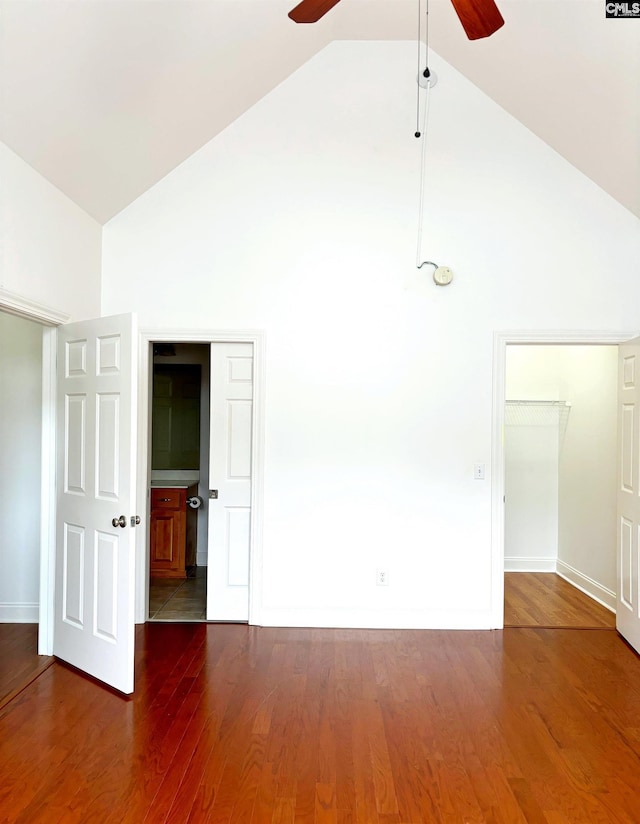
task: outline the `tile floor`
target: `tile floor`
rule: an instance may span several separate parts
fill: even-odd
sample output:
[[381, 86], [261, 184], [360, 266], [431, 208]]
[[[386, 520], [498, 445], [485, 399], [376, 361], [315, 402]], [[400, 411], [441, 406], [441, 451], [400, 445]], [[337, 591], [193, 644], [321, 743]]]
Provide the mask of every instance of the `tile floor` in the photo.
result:
[[150, 578], [149, 604], [149, 620], [156, 621], [204, 621], [206, 616], [206, 567], [195, 567], [189, 569], [187, 579]]

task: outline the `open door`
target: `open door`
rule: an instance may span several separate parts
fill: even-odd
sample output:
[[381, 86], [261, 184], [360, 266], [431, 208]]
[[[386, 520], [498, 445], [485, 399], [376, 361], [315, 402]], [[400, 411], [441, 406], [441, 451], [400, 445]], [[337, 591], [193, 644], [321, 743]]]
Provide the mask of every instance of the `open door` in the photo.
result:
[[58, 332], [57, 377], [57, 507], [54, 640], [54, 655], [122, 692], [131, 693], [134, 688], [134, 623], [135, 517], [136, 415], [137, 334], [134, 316], [124, 315], [59, 326]]
[[253, 343], [211, 343], [210, 463], [209, 480], [211, 489], [209, 503], [209, 530], [207, 584], [207, 620], [232, 621], [247, 621], [249, 616], [249, 574], [253, 405]]
[[638, 540], [640, 529], [640, 337], [619, 346], [618, 397], [619, 410], [618, 425], [617, 579], [617, 604], [616, 623], [618, 632], [640, 653], [640, 604], [639, 555]]

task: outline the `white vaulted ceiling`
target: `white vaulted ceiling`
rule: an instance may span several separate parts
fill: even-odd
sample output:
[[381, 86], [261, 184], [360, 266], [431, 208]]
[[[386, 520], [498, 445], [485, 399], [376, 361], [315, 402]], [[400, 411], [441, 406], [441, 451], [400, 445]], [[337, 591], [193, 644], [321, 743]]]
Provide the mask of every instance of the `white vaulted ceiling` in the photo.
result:
[[[318, 24], [300, 27], [286, 17], [293, 0], [0, 0], [0, 140], [101, 223], [107, 221], [228, 125], [333, 39], [416, 39], [418, 0], [344, 0]], [[502, 29], [487, 40], [468, 42], [448, 0], [430, 0], [430, 46], [476, 85], [628, 209], [640, 215], [640, 22], [604, 19], [604, 0], [497, 0], [506, 22]]]

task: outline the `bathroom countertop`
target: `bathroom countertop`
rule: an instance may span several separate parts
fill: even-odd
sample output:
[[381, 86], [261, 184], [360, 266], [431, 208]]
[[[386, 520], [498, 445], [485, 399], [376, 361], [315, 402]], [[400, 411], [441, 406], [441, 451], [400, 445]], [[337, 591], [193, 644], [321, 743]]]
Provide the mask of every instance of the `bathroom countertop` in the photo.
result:
[[187, 489], [192, 486], [197, 485], [197, 481], [180, 481], [165, 479], [153, 479], [150, 484], [150, 488], [164, 488], [183, 489]]
[[163, 488], [186, 489], [199, 483], [199, 472], [192, 470], [151, 470], [150, 479], [150, 488]]

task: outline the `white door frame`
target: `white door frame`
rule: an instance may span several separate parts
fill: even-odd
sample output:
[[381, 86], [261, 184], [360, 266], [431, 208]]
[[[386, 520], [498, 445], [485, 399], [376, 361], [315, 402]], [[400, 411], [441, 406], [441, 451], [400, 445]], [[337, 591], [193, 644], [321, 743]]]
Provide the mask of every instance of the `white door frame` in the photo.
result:
[[493, 362], [492, 460], [492, 547], [491, 628], [502, 629], [504, 625], [504, 506], [505, 484], [504, 415], [506, 387], [506, 350], [508, 344], [534, 344], [561, 345], [565, 344], [586, 345], [617, 345], [637, 336], [639, 332], [589, 331], [502, 331], [494, 333]]
[[146, 506], [136, 538], [136, 623], [145, 623], [148, 617], [149, 577], [149, 528], [150, 506], [149, 498], [151, 439], [150, 412], [151, 375], [152, 371], [151, 344], [155, 342], [196, 343], [208, 344], [213, 343], [244, 342], [253, 344], [254, 360], [254, 386], [252, 433], [251, 476], [251, 506], [249, 572], [249, 625], [261, 625], [262, 589], [262, 541], [264, 474], [265, 366], [265, 335], [263, 331], [247, 330], [163, 330], [144, 329], [140, 331], [139, 362], [138, 435], [138, 502], [146, 501]]
[[38, 655], [53, 655], [54, 586], [55, 582], [56, 498], [56, 331], [55, 327], [70, 320], [70, 315], [10, 291], [0, 288], [0, 310], [43, 325], [42, 356], [42, 398], [40, 528], [40, 559]]
[[43, 328], [42, 393], [41, 487], [40, 567], [38, 652], [41, 655], [53, 655], [55, 608], [55, 570], [57, 525], [56, 464], [57, 355], [57, 328]]
[[[139, 334], [138, 469], [138, 499], [140, 508], [143, 501], [147, 501], [145, 516], [137, 533], [136, 548], [136, 623], [144, 623], [148, 614], [148, 522], [149, 514], [148, 487], [150, 472], [148, 461], [151, 434], [149, 424], [150, 342], [250, 342], [254, 344], [254, 412], [252, 428], [252, 499], [250, 565], [249, 624], [260, 625], [262, 600], [262, 533], [263, 511], [265, 390], [264, 380], [265, 350], [265, 332], [254, 331], [163, 330], [141, 330]], [[38, 654], [53, 655], [54, 592], [55, 582], [56, 490], [55, 480], [56, 460], [56, 327], [72, 319], [69, 314], [0, 287], [0, 310], [43, 324], [41, 490], [40, 566]]]

